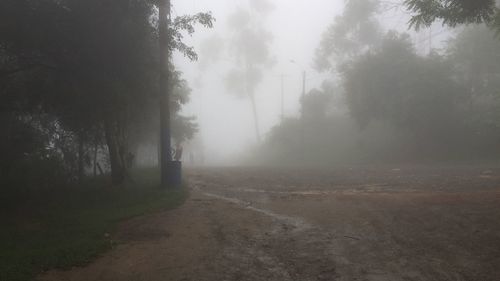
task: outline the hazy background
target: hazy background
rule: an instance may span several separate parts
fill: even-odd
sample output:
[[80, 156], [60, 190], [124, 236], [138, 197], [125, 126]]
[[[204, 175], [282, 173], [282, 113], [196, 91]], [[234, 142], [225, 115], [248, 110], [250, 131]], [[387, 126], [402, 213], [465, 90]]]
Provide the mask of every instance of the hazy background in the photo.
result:
[[[182, 72], [192, 89], [191, 100], [183, 109], [183, 114], [196, 116], [200, 128], [195, 141], [204, 146], [205, 164], [228, 164], [237, 162], [243, 152], [256, 143], [251, 110], [246, 99], [238, 98], [226, 92], [224, 80], [230, 65], [230, 58], [224, 56], [216, 63], [210, 64], [204, 72], [199, 66], [206, 58], [200, 46], [204, 40], [216, 36], [224, 40], [228, 30], [228, 16], [239, 7], [247, 7], [249, 0], [215, 0], [211, 1], [189, 0], [173, 0], [173, 16], [192, 14], [203, 11], [211, 11], [216, 19], [215, 28], [198, 32], [185, 40], [196, 48], [200, 59], [196, 62], [191, 62], [178, 53], [174, 54], [174, 63]], [[263, 139], [269, 130], [279, 122], [281, 113], [280, 96], [280, 74], [286, 75], [284, 82], [284, 112], [286, 117], [299, 116], [299, 100], [302, 90], [302, 71], [307, 70], [306, 91], [319, 86], [327, 78], [332, 76], [329, 72], [319, 73], [312, 66], [315, 52], [326, 29], [344, 9], [345, 0], [317, 0], [303, 1], [275, 0], [270, 2], [274, 7], [263, 21], [266, 27], [274, 36], [271, 48], [271, 54], [275, 61], [273, 67], [264, 72], [264, 77], [255, 94], [260, 125]], [[436, 23], [431, 29], [425, 29], [418, 32], [408, 30], [409, 15], [399, 3], [401, 1], [384, 2], [382, 9], [384, 13], [378, 17], [385, 30], [395, 30], [409, 32], [419, 53], [424, 54], [428, 52], [430, 47], [438, 49], [449, 36], [448, 29]], [[336, 107], [341, 110], [344, 106], [340, 93], [335, 99]], [[293, 59], [296, 63], [289, 62]]]

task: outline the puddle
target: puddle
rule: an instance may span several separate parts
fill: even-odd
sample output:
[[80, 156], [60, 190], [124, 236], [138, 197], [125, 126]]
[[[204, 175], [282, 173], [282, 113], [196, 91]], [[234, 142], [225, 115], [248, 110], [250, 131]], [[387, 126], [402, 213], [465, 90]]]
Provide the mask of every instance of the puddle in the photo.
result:
[[220, 195], [212, 193], [204, 192], [202, 191], [203, 194], [210, 197], [215, 198], [236, 204], [246, 209], [261, 213], [279, 221], [280, 222], [294, 227], [294, 230], [299, 231], [311, 228], [311, 226], [307, 223], [301, 219], [293, 217], [283, 215], [272, 212], [272, 211], [252, 206], [250, 202], [245, 201], [235, 198]]

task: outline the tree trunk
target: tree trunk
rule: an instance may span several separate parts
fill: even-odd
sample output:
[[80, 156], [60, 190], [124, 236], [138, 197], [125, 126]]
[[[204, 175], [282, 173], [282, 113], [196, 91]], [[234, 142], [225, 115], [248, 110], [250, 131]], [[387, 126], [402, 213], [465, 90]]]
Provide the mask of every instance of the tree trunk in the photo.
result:
[[85, 171], [84, 172], [85, 167], [85, 163], [84, 159], [85, 155], [84, 146], [84, 136], [83, 138], [84, 133], [82, 132], [81, 131], [78, 137], [78, 182], [81, 183], [83, 182]]
[[168, 175], [169, 171], [169, 165], [171, 161], [171, 147], [170, 124], [170, 110], [169, 71], [170, 50], [169, 46], [170, 36], [168, 28], [170, 24], [170, 0], [161, 0], [158, 2], [159, 14], [159, 38], [160, 60], [160, 75], [159, 79], [160, 103], [160, 159], [161, 183], [162, 187], [169, 187], [169, 179]]
[[97, 166], [98, 162], [97, 164], [98, 148], [98, 143], [96, 140], [94, 146], [93, 164], [93, 176], [96, 177], [97, 175]]
[[257, 110], [256, 105], [255, 98], [253, 93], [249, 93], [249, 97], [251, 101], [253, 115], [256, 139], [259, 144], [261, 141], [260, 131], [259, 126]]
[[104, 125], [106, 143], [108, 148], [111, 170], [112, 185], [118, 185], [124, 182], [125, 174], [124, 168], [120, 159], [119, 143], [118, 142], [116, 133], [109, 121], [106, 121]]
[[100, 163], [99, 165], [98, 161], [96, 165], [98, 169], [101, 176], [105, 174], [104, 173], [103, 168], [102, 170]]
[[254, 124], [256, 139], [259, 144], [261, 141], [259, 126], [257, 109], [255, 100], [254, 89], [253, 85], [250, 85], [251, 79], [250, 80], [250, 75], [252, 68], [251, 64], [249, 63], [247, 58], [245, 69], [245, 90], [247, 95], [251, 102], [251, 104], [253, 115]]

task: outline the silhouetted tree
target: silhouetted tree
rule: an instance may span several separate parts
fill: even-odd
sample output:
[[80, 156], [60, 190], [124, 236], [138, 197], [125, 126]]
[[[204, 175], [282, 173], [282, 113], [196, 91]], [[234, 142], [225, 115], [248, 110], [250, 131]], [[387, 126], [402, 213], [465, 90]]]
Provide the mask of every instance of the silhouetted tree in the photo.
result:
[[344, 74], [344, 84], [346, 98], [350, 113], [363, 127], [373, 120], [381, 120], [412, 132], [418, 145], [436, 144], [446, 146], [457, 136], [462, 122], [459, 112], [460, 104], [464, 99], [465, 95], [464, 88], [456, 82], [451, 64], [437, 54], [424, 58], [417, 55], [407, 35], [401, 35], [391, 32], [385, 37], [382, 46], [360, 57], [348, 66]]
[[331, 70], [335, 65], [340, 66], [347, 61], [376, 45], [380, 42], [381, 34], [381, 27], [375, 16], [379, 13], [380, 5], [379, 0], [351, 0], [346, 2], [343, 14], [336, 17], [334, 21], [323, 34], [320, 44], [316, 51], [315, 58], [315, 67], [319, 70]]
[[250, 9], [246, 9], [240, 8], [231, 15], [228, 23], [231, 31], [228, 48], [234, 59], [234, 68], [230, 70], [226, 78], [226, 85], [228, 90], [235, 95], [249, 99], [251, 103], [256, 137], [257, 141], [260, 142], [260, 133], [258, 117], [258, 112], [255, 100], [255, 93], [256, 89], [263, 77], [263, 69], [273, 64], [273, 60], [271, 56], [269, 48], [273, 38], [272, 34], [264, 27], [263, 20], [266, 16], [273, 8], [270, 2], [263, 0], [254, 0], [250, 2]]
[[[52, 122], [43, 126], [52, 133], [50, 144], [55, 145], [68, 142], [53, 141], [67, 134], [69, 143], [77, 149], [61, 151], [75, 151], [80, 177], [86, 160], [89, 143], [100, 139], [105, 142], [109, 156], [113, 183], [121, 183], [127, 175], [126, 156], [129, 152], [130, 134], [136, 121], [153, 107], [157, 107], [160, 94], [157, 83], [159, 74], [158, 24], [155, 3], [144, 0], [125, 1], [115, 0], [62, 0], [33, 1], [23, 0], [8, 0], [0, 2], [0, 87], [2, 91], [3, 110], [11, 112], [22, 119], [37, 112], [51, 117]], [[168, 28], [170, 36], [169, 48], [178, 50], [191, 59], [197, 58], [193, 48], [183, 43], [183, 32], [194, 33], [193, 24], [200, 23], [210, 27], [213, 19], [210, 14], [200, 14], [176, 17]], [[180, 110], [175, 106], [183, 97], [175, 95], [172, 99], [173, 115]], [[178, 81], [172, 79], [169, 83], [172, 89]], [[169, 67], [168, 71], [173, 72], [175, 68]]]

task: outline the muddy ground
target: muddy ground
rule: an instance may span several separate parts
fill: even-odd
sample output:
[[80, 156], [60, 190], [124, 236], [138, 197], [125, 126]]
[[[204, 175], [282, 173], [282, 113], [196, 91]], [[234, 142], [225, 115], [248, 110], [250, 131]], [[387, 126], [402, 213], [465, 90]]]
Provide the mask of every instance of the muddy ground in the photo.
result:
[[500, 169], [488, 167], [427, 167], [350, 167], [325, 170], [242, 168], [193, 169], [187, 172], [191, 189], [191, 196], [183, 206], [175, 210], [134, 219], [124, 223], [112, 238], [119, 242], [118, 246], [86, 267], [63, 271], [52, 271], [40, 276], [40, 280], [273, 280], [464, 280], [479, 281], [500, 280]]

